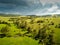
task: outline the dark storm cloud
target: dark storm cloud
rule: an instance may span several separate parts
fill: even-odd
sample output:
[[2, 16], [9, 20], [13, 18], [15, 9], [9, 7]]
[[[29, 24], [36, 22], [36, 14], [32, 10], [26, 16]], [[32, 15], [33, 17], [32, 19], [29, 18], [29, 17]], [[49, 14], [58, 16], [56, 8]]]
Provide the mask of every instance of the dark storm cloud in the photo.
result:
[[27, 2], [23, 0], [0, 0], [0, 3], [9, 4], [21, 5], [23, 6], [28, 4], [27, 3]]
[[13, 12], [22, 12], [23, 10], [23, 13], [26, 7], [27, 6], [28, 6], [27, 2], [24, 0], [0, 0], [0, 11], [3, 12], [10, 12], [8, 13]]
[[[33, 9], [37, 9], [35, 8], [39, 6], [42, 7], [40, 6], [41, 4], [40, 5], [38, 0], [0, 0], [0, 4], [1, 6], [0, 7], [2, 7], [6, 8], [4, 7], [9, 8], [9, 7], [13, 8], [13, 7], [17, 9], [17, 8], [20, 9], [27, 9], [25, 10], [31, 9], [29, 10]], [[37, 4], [36, 5], [36, 3], [37, 3]]]
[[[41, 11], [43, 13], [43, 12], [46, 12], [49, 13], [50, 11], [57, 9], [57, 10], [59, 13], [60, 9], [58, 9], [60, 7], [60, 3], [59, 3], [60, 1], [59, 0], [0, 0], [0, 12], [4, 12], [4, 13], [16, 13], [17, 12], [17, 13], [25, 14], [26, 15], [26, 14], [41, 14]], [[56, 5], [57, 5], [55, 9], [53, 5], [55, 5], [56, 2]], [[48, 9], [51, 9], [51, 10], [48, 10]], [[54, 8], [54, 9], [53, 8]], [[45, 11], [46, 10], [46, 11]]]

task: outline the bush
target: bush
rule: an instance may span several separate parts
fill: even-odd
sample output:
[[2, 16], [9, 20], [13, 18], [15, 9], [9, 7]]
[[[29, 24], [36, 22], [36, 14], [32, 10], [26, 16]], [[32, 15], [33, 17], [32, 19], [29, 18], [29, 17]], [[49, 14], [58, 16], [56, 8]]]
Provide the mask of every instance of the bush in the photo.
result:
[[7, 22], [3, 21], [2, 24], [9, 24]]
[[22, 36], [22, 34], [21, 33], [17, 33], [16, 36]]
[[0, 38], [2, 38], [6, 36], [6, 34], [0, 34]]
[[49, 23], [49, 25], [54, 25], [54, 22], [50, 22], [52, 23]]
[[38, 23], [44, 23], [44, 21], [43, 20], [39, 20], [39, 21], [36, 22]]
[[54, 27], [56, 28], [60, 28], [60, 24], [59, 24]]
[[9, 26], [6, 26], [1, 29], [1, 33], [7, 36], [9, 32], [10, 28], [9, 30]]

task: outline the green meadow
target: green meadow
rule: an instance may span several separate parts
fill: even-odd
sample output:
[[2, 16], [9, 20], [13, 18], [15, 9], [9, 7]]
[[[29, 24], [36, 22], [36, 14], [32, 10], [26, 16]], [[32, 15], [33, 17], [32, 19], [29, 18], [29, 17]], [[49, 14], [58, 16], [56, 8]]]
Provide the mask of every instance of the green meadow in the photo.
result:
[[60, 45], [60, 16], [54, 16], [56, 15], [52, 16], [45, 16], [47, 17], [39, 16], [0, 16], [0, 45]]

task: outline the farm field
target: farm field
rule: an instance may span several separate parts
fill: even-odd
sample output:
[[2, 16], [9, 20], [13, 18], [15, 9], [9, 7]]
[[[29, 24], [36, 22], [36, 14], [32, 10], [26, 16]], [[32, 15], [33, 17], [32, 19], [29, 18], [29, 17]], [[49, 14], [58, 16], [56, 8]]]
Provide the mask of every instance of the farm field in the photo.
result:
[[57, 17], [55, 16], [46, 17], [48, 16], [45, 17], [33, 16], [0, 16], [0, 45], [60, 45], [60, 18], [58, 15]]

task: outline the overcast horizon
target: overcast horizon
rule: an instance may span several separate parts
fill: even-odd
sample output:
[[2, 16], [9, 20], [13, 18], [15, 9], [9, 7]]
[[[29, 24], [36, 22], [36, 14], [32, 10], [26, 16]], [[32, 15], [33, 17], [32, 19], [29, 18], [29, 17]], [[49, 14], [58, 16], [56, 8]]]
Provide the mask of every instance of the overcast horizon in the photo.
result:
[[0, 0], [0, 13], [9, 14], [14, 14], [27, 15], [40, 15], [53, 14], [60, 14], [60, 0]]

